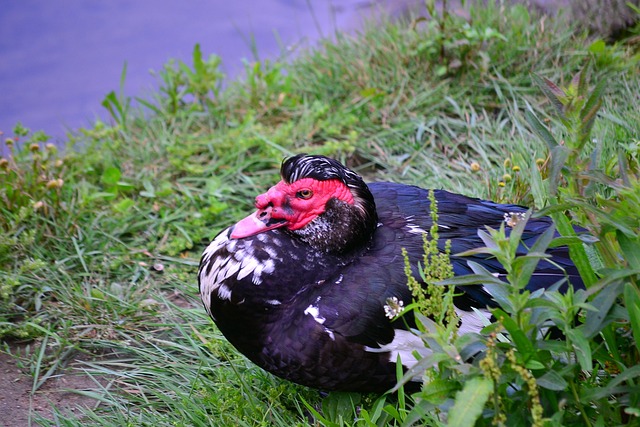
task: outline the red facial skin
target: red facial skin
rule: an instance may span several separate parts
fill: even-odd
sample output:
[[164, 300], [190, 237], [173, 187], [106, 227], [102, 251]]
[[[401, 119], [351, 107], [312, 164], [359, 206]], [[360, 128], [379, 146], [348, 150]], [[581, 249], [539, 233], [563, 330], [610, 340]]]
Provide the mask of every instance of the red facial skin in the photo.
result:
[[324, 211], [327, 203], [330, 199], [335, 198], [354, 205], [354, 198], [347, 186], [341, 181], [336, 179], [321, 181], [310, 178], [303, 178], [290, 184], [281, 181], [266, 192], [256, 197], [255, 207], [259, 210], [240, 221], [235, 225], [230, 237], [236, 239], [247, 237], [280, 227], [285, 227], [291, 230], [297, 230], [305, 226]]

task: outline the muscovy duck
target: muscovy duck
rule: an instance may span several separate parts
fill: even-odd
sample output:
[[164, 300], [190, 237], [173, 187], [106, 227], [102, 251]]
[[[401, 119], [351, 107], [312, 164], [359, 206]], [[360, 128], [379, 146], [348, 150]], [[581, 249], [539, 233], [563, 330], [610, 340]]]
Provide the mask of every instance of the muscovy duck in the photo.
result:
[[[408, 322], [392, 322], [388, 316], [389, 300], [408, 305], [412, 297], [407, 285], [402, 248], [406, 249], [419, 281], [417, 266], [423, 255], [423, 236], [431, 226], [429, 191], [419, 187], [387, 182], [365, 184], [361, 177], [335, 160], [323, 156], [297, 155], [284, 161], [281, 168], [282, 181], [255, 199], [256, 212], [218, 234], [202, 255], [198, 277], [200, 294], [205, 308], [225, 337], [242, 353], [259, 366], [280, 377], [317, 389], [384, 392], [396, 385], [396, 362], [399, 354], [406, 369], [416, 363], [412, 350], [427, 351], [418, 337], [406, 330]], [[506, 218], [526, 212], [525, 207], [490, 202], [435, 189], [441, 250], [450, 238], [452, 254], [484, 246], [477, 233], [487, 225], [497, 229]], [[575, 286], [583, 286], [575, 266], [570, 261], [566, 246], [549, 250], [552, 262], [541, 262], [529, 285], [530, 289], [545, 288], [566, 277]], [[485, 309], [496, 304], [481, 286], [459, 288], [453, 303], [461, 319], [460, 332], [480, 331], [484, 323], [473, 308]], [[471, 258], [496, 274], [505, 273], [496, 261], [483, 255], [462, 258], [452, 255], [451, 260], [456, 275], [472, 273], [466, 262]], [[553, 223], [548, 217], [529, 219], [522, 239], [528, 247]]]

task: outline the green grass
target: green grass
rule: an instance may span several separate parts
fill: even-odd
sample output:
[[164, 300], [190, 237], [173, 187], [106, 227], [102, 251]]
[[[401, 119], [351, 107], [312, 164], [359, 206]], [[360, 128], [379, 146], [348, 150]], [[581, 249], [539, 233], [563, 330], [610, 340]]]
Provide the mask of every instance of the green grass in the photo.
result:
[[[333, 393], [324, 399], [317, 392], [271, 377], [239, 355], [217, 332], [199, 304], [195, 277], [200, 252], [215, 234], [250, 210], [254, 197], [278, 179], [277, 170], [283, 156], [302, 151], [336, 156], [370, 180], [391, 180], [542, 208], [554, 203], [576, 202], [575, 219], [604, 238], [597, 250], [603, 267], [634, 267], [631, 251], [639, 233], [631, 221], [626, 241], [616, 228], [625, 218], [602, 219], [586, 206], [632, 208], [629, 196], [607, 182], [599, 182], [598, 193], [562, 193], [557, 201], [549, 191], [548, 176], [573, 183], [595, 147], [603, 171], [614, 178], [637, 170], [640, 153], [640, 77], [636, 44], [604, 45], [550, 19], [538, 20], [521, 7], [490, 6], [476, 9], [470, 23], [449, 15], [436, 20], [377, 24], [355, 36], [341, 35], [291, 62], [248, 63], [245, 78], [229, 82], [223, 91], [218, 57], [204, 58], [197, 46], [192, 64], [170, 63], [159, 74], [161, 87], [156, 97], [142, 102], [155, 113], [150, 119], [132, 107], [125, 94], [110, 93], [104, 104], [113, 115], [114, 127], [100, 123], [69, 137], [69, 148], [62, 153], [46, 145], [47, 136], [18, 126], [10, 136], [13, 155], [0, 164], [0, 336], [6, 341], [29, 340], [33, 351], [20, 355], [36, 389], [77, 352], [91, 356], [85, 371], [96, 379], [96, 391], [87, 392], [105, 404], [76, 416], [58, 414], [50, 425], [232, 425], [307, 425], [315, 414], [318, 423], [332, 425], [374, 425], [406, 423], [426, 408], [398, 398]], [[565, 87], [576, 72], [586, 67], [590, 87], [606, 80], [603, 105], [580, 157], [558, 176], [544, 163], [549, 149], [523, 116], [531, 108], [557, 138], [570, 141], [573, 131], [554, 118], [552, 104], [535, 84], [531, 71]], [[603, 326], [593, 352], [596, 365], [608, 363], [610, 380], [633, 364], [633, 340], [628, 340], [621, 356], [615, 328]], [[613, 401], [607, 410], [602, 405], [603, 395], [585, 417], [595, 426], [604, 415], [621, 423], [634, 414], [634, 402]], [[611, 299], [633, 301], [638, 284], [633, 274]], [[634, 316], [622, 301], [616, 309], [629, 336]], [[433, 414], [423, 419], [428, 426], [441, 424]], [[624, 387], [634, 389], [636, 377], [631, 373]], [[526, 395], [513, 400], [526, 404]]]

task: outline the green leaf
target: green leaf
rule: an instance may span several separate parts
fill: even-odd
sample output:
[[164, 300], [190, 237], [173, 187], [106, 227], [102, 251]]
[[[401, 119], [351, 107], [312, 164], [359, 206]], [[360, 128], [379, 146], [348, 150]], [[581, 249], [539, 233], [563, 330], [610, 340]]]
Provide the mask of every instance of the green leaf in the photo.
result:
[[[425, 419], [432, 419], [432, 415], [430, 415], [433, 411], [433, 405], [429, 404], [428, 402], [424, 401], [417, 400], [414, 404], [410, 411], [406, 416], [402, 424], [404, 426], [425, 425]], [[384, 426], [389, 425], [389, 423], [379, 423], [378, 426]]]
[[608, 314], [622, 291], [621, 282], [617, 282], [603, 287], [601, 291], [595, 296], [591, 302], [591, 303], [596, 309], [587, 311], [585, 321], [582, 327], [584, 335], [588, 338], [592, 338], [600, 332], [602, 328], [602, 325]]
[[624, 256], [623, 257], [631, 268], [638, 270], [640, 269], [640, 236], [636, 236], [635, 238], [631, 238], [627, 235], [623, 233], [619, 230], [617, 230], [616, 235], [621, 249]]
[[495, 309], [493, 312], [493, 316], [503, 325], [511, 337], [516, 346], [518, 351], [526, 363], [535, 352], [535, 349], [532, 342], [518, 326], [516, 322], [506, 313], [500, 309]]
[[135, 188], [134, 185], [122, 181], [118, 181], [116, 185], [117, 185], [118, 190], [128, 191], [131, 190]]
[[440, 351], [435, 351], [428, 356], [422, 358], [413, 366], [407, 370], [402, 378], [398, 383], [390, 392], [396, 392], [405, 384], [410, 381], [415, 377], [424, 374], [425, 371], [441, 362], [447, 361], [451, 359], [449, 355], [447, 354], [440, 347]]
[[320, 421], [324, 426], [329, 427], [338, 427], [339, 425], [330, 421], [321, 414], [316, 409], [313, 405], [309, 404], [302, 396], [300, 398], [306, 408], [316, 420]]
[[[588, 288], [596, 282], [597, 278], [584, 248], [580, 242], [575, 244], [569, 244], [569, 253], [571, 259], [578, 270], [585, 285]], [[575, 236], [576, 233], [569, 220], [563, 212], [559, 211], [555, 211], [551, 215], [560, 234], [564, 236]]]
[[509, 285], [492, 274], [480, 264], [472, 261], [467, 261], [467, 263], [475, 274], [486, 278], [475, 283], [482, 284], [483, 287], [502, 308], [511, 312], [515, 310], [511, 301], [509, 298]]
[[131, 207], [133, 207], [135, 203], [133, 199], [127, 198], [126, 198], [121, 200], [113, 206], [113, 210], [120, 213], [124, 213], [128, 211]]
[[371, 408], [370, 419], [373, 423], [374, 422], [379, 419], [382, 413], [383, 408], [385, 405], [386, 401], [386, 397], [387, 396], [383, 395], [375, 401]]
[[623, 382], [628, 381], [637, 377], [640, 376], [640, 365], [638, 365], [627, 368], [613, 378], [606, 386], [598, 388], [584, 388], [580, 390], [580, 396], [582, 401], [597, 400], [615, 394]]
[[525, 367], [528, 369], [533, 370], [540, 370], [545, 368], [545, 365], [540, 362], [536, 360], [531, 359], [525, 363]]
[[578, 236], [563, 236], [554, 238], [548, 247], [549, 249], [558, 247], [567, 246], [570, 244], [579, 244], [583, 243], [592, 244], [598, 241], [597, 237], [589, 235], [582, 235]]
[[518, 257], [513, 263], [513, 267], [517, 273], [517, 280], [522, 283], [517, 285], [522, 289], [528, 284], [540, 260], [544, 258], [550, 258], [545, 252], [554, 237], [555, 227], [552, 226], [547, 229], [536, 241], [529, 251], [527, 255]]
[[543, 125], [534, 114], [531, 110], [525, 110], [525, 119], [533, 129], [536, 134], [546, 143], [549, 149], [553, 149], [555, 147], [559, 145], [553, 136], [549, 131], [546, 126]]
[[194, 47], [192, 56], [193, 62], [193, 66], [197, 76], [202, 77], [205, 73], [205, 67], [200, 46], [198, 42]]
[[388, 414], [394, 419], [399, 422], [402, 422], [402, 418], [403, 418], [399, 411], [398, 412], [397, 408], [390, 404], [383, 408], [384, 412]]
[[537, 165], [533, 158], [531, 169], [530, 181], [531, 193], [534, 199], [535, 207], [539, 209], [548, 204], [548, 195], [546, 190], [544, 184], [543, 180]]
[[640, 275], [640, 270], [628, 269], [604, 269], [600, 272], [604, 277], [598, 281], [598, 286], [604, 287], [621, 280], [626, 280], [631, 277]]
[[574, 88], [579, 96], [582, 95], [582, 91], [585, 85], [585, 73], [582, 72], [585, 70], [579, 70], [573, 77], [569, 86]]
[[596, 112], [600, 109], [602, 100], [598, 100], [596, 104], [590, 110], [586, 111], [582, 120], [580, 128], [580, 138], [579, 145], [581, 148], [589, 138], [591, 130], [595, 122]]
[[606, 87], [607, 83], [607, 79], [601, 79], [591, 93], [582, 110], [580, 116], [582, 120], [593, 111], [595, 106], [600, 106], [602, 99], [602, 94]]
[[566, 95], [564, 91], [548, 79], [540, 76], [533, 72], [531, 75], [533, 81], [540, 89], [549, 100], [551, 102], [559, 116], [564, 118], [564, 106], [561, 99], [566, 98]]
[[592, 371], [593, 367], [592, 354], [589, 342], [580, 329], [570, 329], [566, 331], [567, 336], [573, 347], [577, 359], [580, 365], [582, 370], [589, 372]]
[[451, 278], [440, 281], [436, 283], [437, 285], [448, 286], [461, 286], [468, 285], [487, 284], [485, 283], [503, 285], [506, 283], [496, 277], [491, 275], [477, 274], [468, 274], [463, 276], [455, 276]]
[[596, 113], [600, 109], [602, 102], [602, 94], [606, 88], [607, 80], [602, 78], [598, 83], [590, 95], [580, 112], [580, 117], [581, 121], [580, 130], [581, 146], [588, 138], [595, 120]]
[[101, 181], [105, 184], [109, 186], [114, 186], [120, 181], [121, 175], [121, 171], [116, 167], [111, 166], [105, 169], [101, 177]]
[[88, 200], [109, 199], [116, 198], [117, 194], [110, 192], [94, 192], [96, 193], [91, 193], [87, 198]]
[[459, 389], [459, 383], [455, 381], [435, 378], [424, 385], [418, 396], [428, 402], [435, 404], [440, 404], [444, 402], [448, 396], [449, 396], [455, 391]]
[[557, 145], [551, 149], [550, 155], [551, 159], [550, 169], [548, 183], [549, 181], [549, 192], [551, 195], [555, 195], [557, 191], [557, 187], [559, 183], [562, 170], [564, 166], [569, 155], [570, 151], [566, 146], [562, 145]]
[[539, 386], [550, 390], [561, 391], [566, 389], [568, 385], [562, 376], [553, 370], [550, 370], [540, 377], [535, 380]]
[[[398, 354], [396, 362], [396, 378], [399, 384], [402, 379], [403, 375], [403, 370], [404, 370], [401, 359], [400, 355]], [[397, 389], [398, 404], [400, 408], [405, 408], [406, 402], [405, 398], [404, 387], [402, 386]]]
[[640, 352], [640, 293], [637, 288], [631, 283], [626, 283], [624, 287], [624, 295], [625, 305], [628, 311], [632, 330], [636, 346]]
[[454, 427], [458, 426], [461, 427], [473, 426], [482, 413], [485, 404], [493, 390], [493, 384], [491, 380], [481, 377], [476, 377], [466, 382], [463, 390], [457, 393], [453, 407], [448, 411], [448, 427]]
[[600, 54], [604, 52], [606, 47], [605, 43], [602, 39], [598, 39], [592, 43], [589, 47], [588, 50], [592, 53], [596, 54]]
[[342, 392], [331, 392], [322, 402], [322, 407], [323, 413], [328, 419], [337, 421], [341, 418], [349, 419], [353, 414], [353, 410], [360, 402], [360, 393]]

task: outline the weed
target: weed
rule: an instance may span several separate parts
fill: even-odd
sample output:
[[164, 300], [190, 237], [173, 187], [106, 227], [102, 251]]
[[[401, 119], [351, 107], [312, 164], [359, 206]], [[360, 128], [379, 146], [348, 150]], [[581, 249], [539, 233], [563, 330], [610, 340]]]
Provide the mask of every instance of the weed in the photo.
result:
[[[499, 230], [490, 229], [479, 234], [487, 246], [458, 255], [481, 253], [493, 256], [507, 272], [505, 283], [478, 266], [472, 266], [476, 274], [443, 280], [440, 285], [457, 286], [481, 284], [501, 306], [490, 311], [497, 321], [483, 329], [488, 338], [471, 335], [458, 338], [447, 333], [440, 323], [419, 315], [425, 343], [433, 352], [448, 355], [444, 359], [430, 356], [415, 365], [429, 372], [422, 392], [415, 396], [427, 410], [448, 410], [448, 425], [573, 424], [596, 425], [606, 419], [616, 424], [632, 423], [637, 415], [637, 366], [640, 356], [636, 329], [640, 322], [637, 255], [640, 251], [640, 234], [636, 216], [628, 220], [611, 221], [612, 209], [637, 208], [637, 170], [624, 160], [627, 156], [619, 153], [617, 174], [628, 177], [625, 181], [606, 175], [599, 168], [599, 152], [589, 155], [585, 153], [603, 91], [600, 83], [589, 93], [582, 71], [571, 82], [569, 88], [563, 89], [544, 79], [535, 78], [555, 108], [566, 137], [560, 144], [531, 112], [526, 115], [527, 120], [550, 148], [550, 166], [545, 184], [551, 212], [563, 237], [554, 238], [553, 227], [542, 234], [526, 255], [517, 255], [521, 235], [529, 215], [505, 222]], [[558, 291], [561, 281], [544, 292], [525, 289], [538, 262], [543, 259], [546, 249], [561, 243], [574, 249], [571, 254], [588, 288], [563, 294]], [[568, 210], [589, 223], [600, 239], [596, 246], [587, 248], [601, 260], [593, 267], [583, 243], [575, 234], [571, 220], [564, 214]], [[604, 191], [606, 186], [616, 186], [606, 199], [588, 190], [594, 179]], [[437, 399], [433, 399], [434, 387], [444, 382], [452, 385]], [[552, 339], [546, 339], [549, 328], [555, 328], [563, 334]], [[414, 368], [404, 377], [404, 381], [420, 372]], [[476, 355], [468, 360], [460, 355]], [[438, 370], [431, 369], [436, 362]]]

